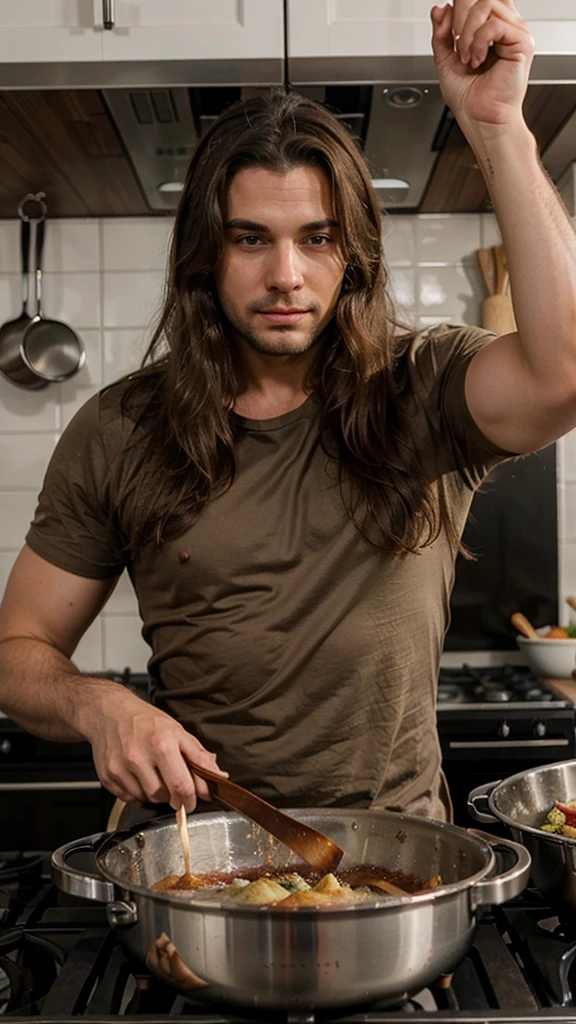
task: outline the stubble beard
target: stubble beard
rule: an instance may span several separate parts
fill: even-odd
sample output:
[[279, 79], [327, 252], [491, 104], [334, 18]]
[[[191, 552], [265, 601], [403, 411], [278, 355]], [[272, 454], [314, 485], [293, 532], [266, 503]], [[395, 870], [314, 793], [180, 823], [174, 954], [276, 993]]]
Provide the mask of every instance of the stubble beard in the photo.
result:
[[[233, 325], [245, 341], [254, 351], [266, 355], [280, 357], [299, 356], [309, 351], [315, 347], [324, 333], [327, 321], [331, 317], [321, 316], [321, 312], [317, 307], [313, 307], [308, 310], [316, 323], [302, 336], [298, 339], [299, 330], [292, 325], [276, 325], [269, 327], [265, 333], [252, 327], [249, 322], [237, 322]], [[260, 304], [251, 311], [258, 312]]]
[[319, 341], [322, 333], [320, 328], [309, 333], [299, 341], [289, 339], [294, 332], [292, 328], [279, 326], [271, 329], [274, 333], [274, 339], [263, 337], [259, 332], [240, 328], [239, 332], [247, 344], [254, 350], [262, 354], [281, 357], [301, 355], [311, 350]]

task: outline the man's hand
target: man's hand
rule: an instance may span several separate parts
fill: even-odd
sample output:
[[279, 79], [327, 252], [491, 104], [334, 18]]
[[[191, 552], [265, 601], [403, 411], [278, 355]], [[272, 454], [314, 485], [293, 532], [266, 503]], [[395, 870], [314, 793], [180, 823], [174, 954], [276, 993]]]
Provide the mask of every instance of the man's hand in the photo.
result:
[[208, 751], [176, 721], [162, 711], [153, 707], [127, 691], [120, 696], [114, 707], [102, 707], [93, 722], [85, 725], [84, 731], [92, 745], [96, 769], [103, 786], [124, 802], [138, 801], [164, 803], [168, 802], [175, 810], [183, 803], [189, 813], [195, 808], [197, 799], [211, 800], [207, 783], [191, 773], [188, 762], [193, 761], [224, 776], [216, 763], [216, 756]]
[[504, 128], [518, 123], [522, 116], [522, 108], [534, 52], [534, 42], [526, 24], [520, 16], [512, 0], [478, 0], [470, 5], [468, 0], [460, 6], [459, 0], [455, 0], [456, 6], [433, 7], [431, 13], [433, 28], [432, 44], [435, 62], [443, 97], [466, 134], [478, 128]]

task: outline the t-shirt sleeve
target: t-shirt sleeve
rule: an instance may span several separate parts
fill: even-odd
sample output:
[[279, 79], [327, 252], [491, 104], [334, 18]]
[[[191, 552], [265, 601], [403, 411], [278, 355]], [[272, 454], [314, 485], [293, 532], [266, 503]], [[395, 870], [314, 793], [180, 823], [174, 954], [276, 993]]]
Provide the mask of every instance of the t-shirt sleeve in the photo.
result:
[[119, 535], [114, 535], [109, 513], [108, 478], [110, 454], [103, 435], [100, 414], [100, 396], [96, 395], [83, 406], [68, 425], [56, 447], [47, 469], [34, 517], [26, 537], [27, 544], [40, 556], [55, 565], [77, 575], [98, 579], [111, 578], [120, 575], [126, 564]]
[[469, 486], [476, 487], [494, 465], [515, 454], [496, 446], [484, 435], [471, 416], [465, 397], [465, 377], [470, 362], [477, 351], [494, 340], [494, 335], [480, 328], [443, 325], [442, 327], [425, 332], [416, 336], [409, 349], [409, 371], [415, 397], [425, 412], [427, 424], [437, 438], [438, 447], [444, 454], [448, 464], [446, 468], [455, 468]]

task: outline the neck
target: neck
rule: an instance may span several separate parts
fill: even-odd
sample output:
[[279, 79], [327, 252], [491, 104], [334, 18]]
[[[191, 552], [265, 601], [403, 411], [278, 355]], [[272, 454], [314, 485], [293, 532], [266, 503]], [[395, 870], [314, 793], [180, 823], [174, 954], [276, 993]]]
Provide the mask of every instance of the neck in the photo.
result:
[[234, 411], [248, 418], [259, 419], [273, 418], [298, 408], [306, 399], [310, 392], [305, 382], [314, 358], [312, 351], [293, 356], [272, 356], [254, 350], [241, 340], [236, 347], [239, 390], [234, 406]]

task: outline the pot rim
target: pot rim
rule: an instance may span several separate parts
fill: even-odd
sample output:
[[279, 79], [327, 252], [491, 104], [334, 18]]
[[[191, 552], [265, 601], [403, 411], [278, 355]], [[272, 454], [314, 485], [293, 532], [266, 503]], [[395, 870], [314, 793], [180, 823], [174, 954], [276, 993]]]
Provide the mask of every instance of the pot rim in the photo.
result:
[[[398, 820], [398, 824], [425, 823], [430, 826], [430, 830], [443, 832], [458, 838], [464, 835], [486, 858], [486, 864], [482, 869], [458, 881], [441, 885], [434, 889], [424, 893], [404, 897], [390, 896], [379, 896], [356, 903], [319, 907], [299, 907], [285, 908], [255, 905], [250, 906], [221, 901], [195, 898], [191, 900], [165, 892], [157, 892], [148, 887], [133, 883], [129, 885], [107, 868], [103, 862], [107, 854], [118, 845], [138, 834], [156, 830], [168, 822], [176, 828], [174, 817], [169, 815], [150, 821], [134, 825], [129, 830], [110, 834], [98, 849], [95, 857], [98, 870], [104, 878], [118, 888], [158, 902], [193, 910], [212, 911], [221, 914], [230, 914], [249, 917], [267, 915], [293, 917], [296, 912], [299, 916], [316, 918], [319, 912], [329, 911], [331, 915], [365, 914], [392, 907], [410, 908], [434, 903], [439, 900], [474, 888], [476, 884], [486, 878], [494, 867], [496, 860], [494, 851], [488, 842], [453, 824], [396, 812], [365, 809], [293, 808], [286, 812], [296, 814], [300, 811], [325, 811], [327, 816], [349, 811], [356, 817], [369, 817], [381, 814]], [[201, 812], [194, 816], [196, 820], [208, 821], [214, 819], [214, 812]], [[244, 820], [244, 816], [235, 812], [225, 812], [229, 818], [238, 818]]]
[[492, 790], [488, 798], [488, 804], [492, 813], [501, 821], [509, 827], [530, 834], [543, 841], [576, 848], [576, 839], [554, 833], [548, 833], [539, 828], [520, 822], [498, 809], [495, 803], [498, 793], [508, 785], [523, 780], [526, 776], [533, 775], [540, 771], [567, 765], [576, 765], [576, 759], [567, 759], [569, 760], [538, 766], [525, 770], [498, 782]]

